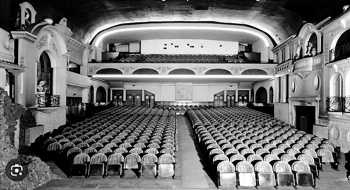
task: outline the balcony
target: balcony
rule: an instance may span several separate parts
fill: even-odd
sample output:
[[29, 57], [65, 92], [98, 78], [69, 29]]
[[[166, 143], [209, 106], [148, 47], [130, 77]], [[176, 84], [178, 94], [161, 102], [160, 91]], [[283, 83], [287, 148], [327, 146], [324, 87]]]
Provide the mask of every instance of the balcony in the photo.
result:
[[102, 63], [231, 63], [235, 64], [244, 63], [261, 63], [261, 57], [260, 53], [250, 52], [241, 52], [236, 55], [213, 55], [191, 54], [172, 55], [166, 54], [123, 54], [112, 52], [103, 52], [103, 58]]
[[294, 62], [295, 68], [294, 66], [294, 71], [312, 71], [314, 59], [314, 57], [305, 57], [300, 59], [299, 59]]
[[90, 86], [89, 82], [90, 78], [87, 76], [79, 74], [69, 71], [67, 71], [67, 84], [74, 86], [82, 87], [83, 88]]

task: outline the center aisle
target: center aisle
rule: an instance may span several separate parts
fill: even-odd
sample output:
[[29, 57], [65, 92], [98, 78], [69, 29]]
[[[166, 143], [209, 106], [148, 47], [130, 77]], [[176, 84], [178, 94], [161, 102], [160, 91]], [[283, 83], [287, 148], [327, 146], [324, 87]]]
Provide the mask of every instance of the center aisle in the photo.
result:
[[196, 189], [217, 189], [214, 183], [207, 174], [204, 170], [200, 158], [198, 154], [194, 143], [195, 143], [192, 137], [190, 121], [189, 123], [188, 119], [184, 116], [177, 116], [178, 137], [179, 149], [181, 153], [181, 162], [182, 170], [181, 174], [182, 180], [182, 184], [183, 188]]

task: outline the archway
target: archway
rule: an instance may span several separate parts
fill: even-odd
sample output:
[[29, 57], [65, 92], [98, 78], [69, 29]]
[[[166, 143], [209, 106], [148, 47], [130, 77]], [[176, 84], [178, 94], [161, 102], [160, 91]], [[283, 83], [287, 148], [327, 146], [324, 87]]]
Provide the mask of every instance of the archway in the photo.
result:
[[195, 75], [195, 72], [189, 69], [185, 69], [181, 68], [182, 69], [175, 69], [169, 72], [169, 75]]
[[318, 46], [317, 41], [317, 35], [314, 33], [313, 32], [309, 39], [306, 45], [306, 50], [305, 54], [307, 55], [311, 55], [310, 56], [317, 53]]
[[256, 103], [262, 103], [266, 104], [267, 102], [267, 92], [265, 88], [263, 87], [261, 87], [257, 90], [256, 95]]
[[104, 69], [99, 70], [95, 73], [98, 74], [119, 74], [119, 75], [123, 74], [122, 71], [118, 70], [120, 69], [108, 68], [106, 68]]
[[350, 30], [348, 30], [341, 35], [336, 44], [334, 52], [334, 60], [338, 60], [343, 59], [349, 57], [350, 57]]
[[243, 75], [267, 75], [267, 72], [263, 70], [259, 69], [248, 69], [244, 71], [240, 74]]
[[334, 74], [331, 78], [330, 85], [330, 97], [339, 97], [343, 96], [343, 78], [340, 73], [338, 73]]
[[274, 88], [270, 87], [269, 92], [269, 103], [273, 103], [274, 102], [273, 93], [273, 89]]
[[94, 87], [92, 86], [90, 86], [89, 93], [89, 102], [90, 104], [94, 104]]
[[343, 78], [341, 74], [340, 73], [336, 73], [331, 77], [330, 86], [330, 95], [328, 98], [328, 111], [335, 112], [343, 112], [342, 99], [344, 91], [343, 86]]
[[145, 68], [140, 68], [142, 69], [138, 69], [133, 72], [133, 74], [149, 74], [154, 75], [159, 74], [158, 71], [154, 70], [155, 69]]
[[53, 92], [53, 70], [49, 56], [46, 52], [43, 52], [40, 56], [38, 65], [37, 66], [37, 82], [38, 88], [37, 86], [37, 91], [45, 91], [46, 94], [52, 94]]
[[101, 86], [97, 88], [96, 95], [96, 102], [99, 103], [106, 103], [106, 90], [102, 87]]
[[231, 75], [231, 72], [227, 70], [223, 69], [212, 69], [207, 71], [206, 71], [205, 75]]

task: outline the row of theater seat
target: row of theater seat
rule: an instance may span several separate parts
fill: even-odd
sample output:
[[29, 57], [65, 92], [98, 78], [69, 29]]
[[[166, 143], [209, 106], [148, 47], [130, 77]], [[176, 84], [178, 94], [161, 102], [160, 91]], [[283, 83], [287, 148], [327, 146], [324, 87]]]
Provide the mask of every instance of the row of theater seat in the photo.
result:
[[140, 107], [134, 107], [122, 106], [120, 107], [114, 107], [101, 112], [90, 118], [72, 125], [61, 127], [37, 139], [33, 146], [37, 148], [43, 144], [43, 148], [39, 148], [39, 153], [45, 160], [53, 160], [68, 173], [69, 176], [96, 176], [119, 175], [125, 177], [156, 176], [165, 177], [175, 177], [176, 133], [176, 116], [175, 112], [162, 109], [155, 109]]
[[235, 55], [231, 56], [217, 55], [178, 55], [158, 54], [134, 54], [130, 55], [126, 56], [128, 57], [123, 57], [117, 58], [116, 62], [125, 63], [241, 63], [246, 62], [245, 58], [241, 56]]
[[240, 187], [305, 187], [315, 187], [319, 176], [319, 170], [322, 170], [322, 164], [334, 162], [333, 154], [334, 150], [333, 146], [325, 139], [297, 130], [289, 125], [275, 119], [271, 116], [245, 107], [236, 107], [232, 108], [217, 108], [190, 110], [186, 113], [192, 123], [194, 132], [210, 166], [217, 174], [217, 183], [219, 187], [227, 188]]

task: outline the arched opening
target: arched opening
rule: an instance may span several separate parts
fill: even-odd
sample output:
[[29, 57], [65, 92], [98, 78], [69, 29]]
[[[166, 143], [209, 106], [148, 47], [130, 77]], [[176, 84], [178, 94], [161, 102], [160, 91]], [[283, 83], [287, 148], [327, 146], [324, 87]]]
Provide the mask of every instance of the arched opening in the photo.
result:
[[159, 74], [156, 70], [147, 68], [140, 68], [142, 69], [138, 69], [133, 72], [133, 74], [148, 74], [152, 75], [153, 74], [154, 75]]
[[315, 56], [317, 53], [317, 36], [314, 32], [310, 37], [306, 45], [307, 45], [306, 48], [306, 55], [313, 56]]
[[341, 97], [343, 94], [343, 76], [342, 78], [341, 74], [337, 73], [331, 78], [330, 89], [330, 96], [333, 97]]
[[330, 96], [328, 99], [328, 111], [337, 112], [342, 112], [343, 110], [343, 102], [342, 100], [344, 87], [343, 84], [343, 78], [340, 73], [336, 73], [331, 77], [330, 86]]
[[269, 92], [269, 103], [273, 103], [274, 101], [274, 100], [273, 97], [274, 99], [273, 94], [273, 89], [274, 88], [270, 87]]
[[340, 37], [337, 42], [335, 47], [334, 60], [338, 60], [343, 59], [349, 57], [350, 57], [350, 30], [349, 30], [345, 32], [340, 36]]
[[122, 71], [121, 71], [117, 69], [109, 68], [105, 68], [107, 69], [102, 69], [97, 71], [96, 74], [116, 74], [120, 75], [123, 74]]
[[40, 56], [38, 65], [37, 66], [37, 92], [43, 92], [46, 94], [47, 94], [51, 95], [53, 91], [53, 69], [51, 66], [51, 62], [49, 57], [47, 53], [45, 52], [43, 52]]
[[107, 99], [106, 94], [106, 90], [102, 87], [101, 86], [97, 88], [96, 95], [96, 102], [100, 104], [102, 103], [106, 103], [106, 97]]
[[90, 86], [89, 93], [89, 102], [90, 104], [94, 104], [94, 87], [92, 86]]
[[265, 88], [263, 87], [261, 87], [257, 90], [256, 95], [256, 103], [262, 103], [266, 104], [267, 102], [267, 92]]
[[208, 70], [205, 74], [206, 75], [231, 75], [231, 72], [227, 70], [223, 69], [210, 69], [212, 70]]
[[15, 101], [15, 76], [14, 74], [10, 72], [5, 69], [6, 77], [6, 79], [4, 89], [13, 102]]
[[175, 69], [171, 71], [170, 70], [169, 75], [195, 75], [195, 72], [189, 69]]
[[259, 69], [248, 69], [244, 71], [240, 74], [245, 75], [267, 75], [267, 72], [263, 70]]

